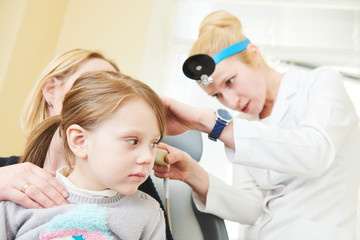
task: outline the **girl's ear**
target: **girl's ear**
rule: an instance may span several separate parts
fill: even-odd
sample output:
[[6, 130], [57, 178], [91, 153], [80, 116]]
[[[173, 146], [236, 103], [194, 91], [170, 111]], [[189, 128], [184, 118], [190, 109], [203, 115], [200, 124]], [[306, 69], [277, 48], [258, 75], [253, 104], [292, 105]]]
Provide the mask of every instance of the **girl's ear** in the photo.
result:
[[61, 82], [61, 81], [54, 77], [47, 79], [42, 87], [42, 93], [46, 102], [50, 105], [54, 103], [55, 99], [55, 93], [56, 89], [60, 86]]
[[66, 133], [67, 135], [67, 141], [69, 146], [71, 150], [77, 158], [86, 159], [87, 159], [87, 152], [86, 137], [86, 133], [84, 129], [78, 125], [77, 124], [73, 124], [68, 128]]

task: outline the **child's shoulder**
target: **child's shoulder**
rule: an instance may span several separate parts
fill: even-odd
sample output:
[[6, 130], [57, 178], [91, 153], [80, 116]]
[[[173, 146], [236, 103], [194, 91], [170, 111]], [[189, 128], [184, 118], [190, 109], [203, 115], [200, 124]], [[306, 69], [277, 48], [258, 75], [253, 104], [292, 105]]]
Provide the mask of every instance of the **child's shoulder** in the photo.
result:
[[153, 205], [159, 207], [160, 207], [159, 202], [153, 198], [153, 197], [146, 193], [140, 190], [139, 190], [132, 195], [129, 196], [131, 196], [135, 199], [134, 200], [140, 203], [147, 205]]

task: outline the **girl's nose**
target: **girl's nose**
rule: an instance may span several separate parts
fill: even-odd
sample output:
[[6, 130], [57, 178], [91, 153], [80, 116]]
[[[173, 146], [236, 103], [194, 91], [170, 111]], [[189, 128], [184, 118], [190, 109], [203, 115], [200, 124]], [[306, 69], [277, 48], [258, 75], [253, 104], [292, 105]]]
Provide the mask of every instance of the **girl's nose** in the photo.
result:
[[150, 164], [154, 162], [155, 156], [155, 149], [151, 147], [144, 147], [140, 152], [139, 150], [139, 155], [136, 161], [139, 164]]

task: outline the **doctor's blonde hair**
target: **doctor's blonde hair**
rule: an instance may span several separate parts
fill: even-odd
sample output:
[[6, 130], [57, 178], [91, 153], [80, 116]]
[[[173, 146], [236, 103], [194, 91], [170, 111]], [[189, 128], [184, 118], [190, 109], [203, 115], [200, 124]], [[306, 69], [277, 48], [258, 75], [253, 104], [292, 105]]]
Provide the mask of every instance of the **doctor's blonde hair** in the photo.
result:
[[[206, 16], [201, 23], [199, 31], [198, 38], [193, 45], [191, 51], [190, 49], [189, 55], [202, 54], [206, 54], [212, 56], [218, 52], [231, 45], [248, 38], [242, 33], [242, 25], [239, 19], [235, 16], [224, 10], [219, 10], [214, 12], [213, 12]], [[234, 55], [238, 57], [242, 62], [247, 63], [251, 63], [251, 56], [248, 50], [245, 50], [241, 52]]]
[[[30, 162], [42, 168], [52, 139], [58, 128], [63, 143], [65, 158], [69, 165], [74, 159], [74, 155], [67, 142], [66, 131], [71, 125], [76, 124], [88, 131], [94, 130], [101, 123], [108, 118], [130, 99], [143, 99], [153, 111], [157, 120], [161, 138], [164, 136], [166, 119], [165, 113], [165, 109], [160, 98], [150, 87], [145, 84], [126, 75], [120, 73], [107, 71], [85, 72], [75, 81], [72, 87], [65, 96], [63, 103], [63, 107], [60, 115], [51, 117], [41, 122], [33, 131], [28, 139], [26, 149], [20, 162]], [[132, 114], [136, 114], [136, 108]]]

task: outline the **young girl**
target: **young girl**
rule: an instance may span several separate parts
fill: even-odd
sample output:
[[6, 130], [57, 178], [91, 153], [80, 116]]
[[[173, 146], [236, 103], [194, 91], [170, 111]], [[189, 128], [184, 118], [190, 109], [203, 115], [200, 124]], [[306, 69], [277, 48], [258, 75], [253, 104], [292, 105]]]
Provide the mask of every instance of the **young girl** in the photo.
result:
[[[65, 151], [65, 159], [68, 166], [58, 169], [56, 177], [66, 188], [69, 193], [67, 200], [69, 204], [51, 208], [37, 209], [28, 209], [9, 201], [0, 202], [1, 220], [0, 239], [140, 239], [165, 239], [165, 222], [163, 213], [158, 202], [148, 195], [138, 190], [139, 185], [147, 179], [154, 165], [155, 147], [165, 133], [165, 113], [160, 99], [153, 90], [141, 82], [119, 73], [102, 71], [98, 72], [85, 73], [76, 80], [73, 86], [65, 96], [61, 114], [43, 121], [31, 134], [22, 161], [32, 162], [39, 166], [44, 164], [36, 161], [45, 159], [50, 142], [58, 128]], [[27, 190], [26, 184], [23, 191]]]

